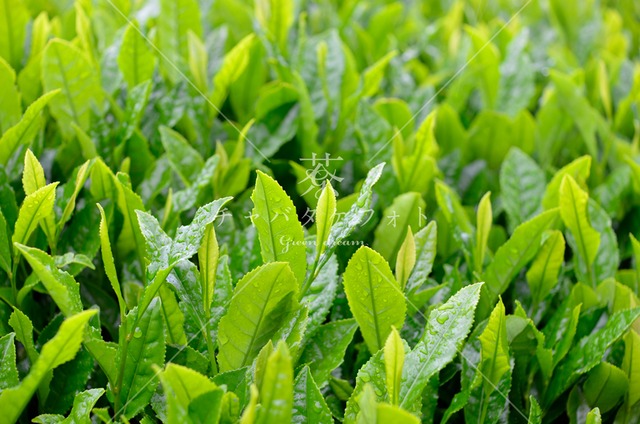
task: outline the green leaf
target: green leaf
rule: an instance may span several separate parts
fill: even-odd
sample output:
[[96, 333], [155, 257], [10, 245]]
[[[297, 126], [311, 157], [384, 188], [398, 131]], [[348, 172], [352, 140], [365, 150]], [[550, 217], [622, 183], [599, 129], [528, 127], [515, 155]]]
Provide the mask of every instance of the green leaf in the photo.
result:
[[[398, 182], [401, 192], [413, 191], [423, 194], [432, 186], [432, 181], [437, 172], [437, 164], [434, 156], [437, 152], [438, 147], [434, 138], [435, 113], [430, 113], [420, 126], [416, 134], [412, 144], [405, 143], [400, 137], [395, 138], [393, 146], [394, 151], [393, 160], [393, 164], [394, 170], [398, 178]], [[399, 125], [401, 126], [409, 121], [404, 120]]]
[[30, 149], [27, 149], [25, 153], [24, 162], [24, 167], [22, 179], [23, 187], [26, 195], [28, 196], [46, 185], [46, 180], [44, 175], [44, 171], [40, 163]]
[[265, 262], [282, 261], [288, 262], [300, 285], [305, 277], [306, 265], [306, 258], [303, 228], [298, 220], [295, 207], [286, 193], [278, 183], [266, 174], [258, 171], [255, 187], [251, 197], [254, 207], [250, 218], [257, 229], [260, 240], [262, 257]]
[[415, 192], [409, 192], [396, 197], [393, 202], [383, 213], [383, 217], [375, 231], [375, 239], [372, 248], [377, 251], [394, 267], [397, 255], [406, 235], [406, 229], [410, 227], [415, 233], [419, 230], [423, 212], [426, 208], [425, 202], [422, 199], [420, 194]]
[[121, 47], [117, 59], [118, 66], [124, 77], [128, 85], [130, 90], [141, 83], [151, 79], [156, 65], [157, 60], [152, 49], [141, 33], [138, 23], [132, 19], [128, 24], [123, 36]]
[[629, 331], [624, 338], [625, 345], [625, 349], [621, 367], [627, 378], [629, 384], [629, 388], [625, 395], [624, 402], [620, 408], [616, 416], [616, 422], [620, 422], [625, 424], [636, 422], [640, 417], [640, 410], [638, 407], [640, 400], [640, 335], [634, 331]]
[[213, 80], [213, 89], [209, 96], [210, 102], [215, 106], [216, 112], [221, 108], [223, 103], [227, 96], [231, 85], [242, 75], [247, 68], [249, 61], [250, 52], [252, 48], [255, 38], [254, 34], [249, 34], [241, 40], [225, 55], [221, 65]]
[[629, 382], [625, 373], [617, 367], [607, 362], [602, 362], [591, 371], [583, 386], [583, 393], [588, 403], [593, 407], [598, 407], [602, 412], [606, 413], [616, 406], [628, 390]]
[[585, 424], [601, 424], [602, 422], [601, 416], [599, 408], [594, 408], [594, 409], [590, 411], [587, 415], [586, 419]]
[[[358, 371], [356, 378], [356, 385], [347, 402], [344, 418], [344, 423], [354, 423], [360, 415], [362, 398], [370, 397], [372, 399], [364, 404], [369, 404], [377, 400], [382, 401], [388, 400], [388, 395], [386, 390], [385, 365], [383, 355], [384, 351], [381, 349], [368, 360]], [[373, 412], [367, 408], [367, 413]]]
[[640, 307], [615, 313], [602, 328], [580, 340], [570, 351], [566, 358], [559, 365], [554, 374], [545, 396], [545, 405], [549, 405], [566, 390], [583, 374], [589, 371], [601, 362], [606, 350], [625, 333], [631, 325], [640, 315]]
[[171, 166], [180, 177], [185, 186], [189, 187], [204, 165], [204, 161], [200, 155], [189, 143], [183, 136], [167, 127], [161, 125], [160, 130], [161, 140], [165, 150]]
[[431, 377], [449, 363], [454, 358], [471, 328], [474, 318], [475, 308], [478, 302], [482, 283], [477, 283], [461, 289], [445, 303], [432, 311], [429, 316], [426, 328], [423, 337], [413, 349], [406, 356], [403, 371], [399, 405], [405, 409], [415, 404]]
[[[596, 282], [601, 282], [606, 279], [615, 277], [618, 270], [620, 259], [617, 236], [614, 230], [613, 222], [605, 210], [593, 199], [589, 199], [587, 208], [589, 221], [594, 230], [600, 234], [600, 243], [592, 265], [594, 278]], [[575, 272], [579, 280], [584, 281], [589, 281], [587, 266], [581, 255], [574, 255]], [[573, 251], [577, 251], [577, 240], [569, 234], [567, 241]]]
[[382, 424], [392, 422], [398, 424], [420, 424], [421, 422], [419, 418], [412, 414], [402, 409], [397, 406], [383, 403], [379, 403], [376, 407], [376, 411], [377, 421], [375, 422]]
[[326, 248], [326, 244], [336, 213], [336, 198], [334, 190], [330, 182], [327, 182], [318, 200], [318, 204], [316, 208], [315, 223], [316, 221], [316, 254], [315, 259], [317, 262]]
[[366, 384], [363, 389], [361, 394], [358, 400], [359, 410], [356, 421], [357, 424], [373, 424], [377, 423], [377, 404], [376, 395], [373, 388], [370, 384]]
[[168, 285], [162, 285], [158, 293], [161, 300], [162, 316], [164, 321], [165, 337], [168, 344], [177, 345], [187, 345], [187, 340], [184, 329], [184, 325], [185, 319], [184, 315], [180, 309], [174, 293]]
[[385, 342], [384, 349], [384, 354], [386, 377], [386, 384], [391, 402], [394, 406], [398, 404], [400, 392], [403, 366], [405, 357], [405, 350], [402, 339], [396, 329], [392, 327], [392, 331]]
[[532, 218], [540, 209], [546, 183], [544, 171], [526, 154], [516, 147], [512, 147], [503, 162], [500, 171], [500, 186], [503, 204], [509, 219], [509, 228], [513, 229], [522, 223]]
[[458, 196], [453, 190], [441, 181], [436, 181], [436, 197], [437, 203], [446, 220], [454, 230], [455, 237], [456, 237], [460, 243], [466, 237], [471, 236], [474, 232], [474, 228], [462, 205]]
[[0, 26], [0, 57], [4, 58], [14, 69], [20, 69], [23, 57], [25, 53], [24, 49], [27, 32], [27, 25], [30, 20], [30, 15], [27, 3], [16, 3], [2, 2], [0, 5], [0, 22], [3, 22]]
[[31, 235], [38, 225], [40, 221], [50, 215], [53, 210], [55, 195], [55, 190], [58, 184], [56, 181], [39, 189], [26, 197], [20, 209], [13, 233], [12, 240], [13, 244], [22, 244], [27, 243]]
[[428, 225], [419, 231], [414, 237], [416, 246], [416, 262], [406, 284], [406, 292], [410, 292], [418, 289], [421, 285], [425, 283], [432, 269], [436, 254], [437, 232], [437, 225], [436, 221], [431, 221]]
[[259, 267], [244, 276], [237, 284], [227, 312], [220, 321], [218, 335], [219, 352], [217, 357], [219, 366], [221, 372], [237, 369], [250, 364], [264, 344], [273, 336], [280, 326], [283, 318], [293, 307], [293, 302], [297, 287], [295, 277], [287, 263], [275, 262]]
[[397, 253], [395, 272], [396, 278], [402, 290], [404, 290], [408, 279], [416, 263], [416, 243], [410, 226], [409, 226], [404, 240]]
[[587, 282], [595, 286], [597, 282], [593, 280], [594, 276], [593, 272], [591, 268], [596, 256], [600, 243], [600, 234], [592, 226], [589, 220], [588, 213], [588, 205], [589, 197], [587, 193], [581, 189], [571, 176], [568, 175], [563, 178], [560, 188], [560, 213], [564, 223], [570, 231], [576, 242], [578, 249], [576, 253], [582, 257], [586, 264], [587, 270], [587, 275], [592, 280]]
[[532, 395], [529, 396], [530, 404], [530, 408], [529, 415], [527, 423], [530, 424], [542, 424], [542, 411], [535, 397]]
[[153, 366], [160, 366], [164, 363], [165, 349], [165, 342], [163, 326], [163, 320], [161, 316], [161, 302], [155, 298], [139, 319], [136, 309], [129, 312], [124, 324], [123, 334], [133, 336], [119, 347], [116, 360], [120, 370], [117, 384], [114, 388], [116, 414], [121, 414], [128, 418], [135, 416], [139, 411], [147, 405], [153, 394], [157, 379], [157, 375]]
[[281, 52], [286, 55], [287, 51], [286, 47], [288, 36], [288, 32], [294, 21], [295, 3], [291, 0], [261, 0], [256, 2], [256, 18], [265, 32], [269, 40], [278, 46]]
[[380, 254], [363, 245], [351, 258], [343, 276], [343, 283], [350, 308], [359, 326], [370, 352], [376, 352], [381, 349], [393, 326], [401, 328], [405, 318], [406, 306], [404, 296], [390, 269], [388, 264]]
[[216, 273], [218, 268], [219, 248], [213, 224], [209, 224], [205, 231], [204, 238], [198, 252], [198, 262], [200, 270], [203, 298], [203, 311], [210, 311], [214, 297]]
[[100, 110], [102, 105], [103, 94], [98, 75], [86, 55], [72, 44], [60, 39], [54, 39], [49, 42], [43, 53], [42, 66], [42, 80], [44, 90], [48, 92], [57, 89], [61, 89], [63, 95], [55, 97], [49, 101], [51, 112], [56, 119], [61, 130], [66, 138], [71, 138], [75, 133], [71, 125], [72, 121], [85, 131], [89, 129], [92, 106]]
[[159, 376], [163, 386], [167, 404], [167, 423], [182, 423], [187, 422], [214, 423], [220, 418], [222, 402], [223, 390], [206, 377], [189, 368], [169, 363]]
[[47, 291], [66, 318], [80, 313], [83, 309], [82, 302], [80, 296], [80, 286], [71, 275], [57, 267], [53, 258], [41, 250], [16, 243], [16, 247], [29, 263], [31, 267], [45, 287]]
[[357, 199], [346, 214], [332, 226], [331, 231], [327, 240], [327, 250], [324, 254], [321, 262], [325, 262], [338, 244], [345, 239], [360, 225], [364, 222], [370, 212], [373, 187], [382, 174], [384, 164], [383, 162], [370, 170], [363, 184]]
[[62, 365], [54, 370], [51, 380], [46, 378], [40, 386], [38, 396], [41, 399], [47, 399], [42, 409], [53, 413], [66, 413], [72, 406], [76, 395], [85, 389], [93, 372], [95, 364], [94, 359], [84, 347], [79, 350], [74, 359]]
[[512, 280], [523, 267], [533, 258], [540, 248], [540, 242], [545, 232], [557, 225], [559, 212], [556, 208], [542, 213], [517, 227], [508, 241], [497, 250], [492, 261], [484, 272], [483, 277], [486, 283], [483, 287], [483, 294], [480, 306], [483, 314], [487, 314], [492, 309], [494, 301], [505, 291]]
[[171, 82], [176, 83], [182, 78], [181, 73], [185, 73], [188, 68], [188, 34], [190, 30], [200, 37], [202, 31], [200, 10], [196, 0], [161, 0], [160, 5], [160, 12], [158, 16], [156, 42], [162, 60], [160, 62], [161, 68], [169, 78]]
[[477, 213], [476, 236], [476, 246], [474, 258], [475, 260], [475, 269], [478, 273], [482, 272], [486, 252], [487, 248], [487, 244], [493, 220], [493, 215], [490, 198], [491, 192], [487, 192], [482, 198], [479, 204]]
[[573, 179], [582, 184], [585, 183], [590, 174], [591, 160], [592, 162], [591, 156], [586, 155], [576, 159], [556, 172], [546, 188], [542, 201], [543, 209], [551, 209], [559, 206], [560, 194], [560, 187], [563, 180], [566, 175], [570, 175]]
[[9, 422], [15, 422], [33, 395], [45, 375], [58, 366], [73, 359], [80, 347], [83, 337], [84, 329], [88, 321], [97, 311], [90, 310], [81, 312], [68, 318], [63, 322], [55, 336], [43, 346], [41, 353], [37, 361], [32, 366], [28, 375], [18, 385], [3, 391], [0, 395], [0, 408], [3, 412], [3, 417]]
[[[24, 165], [22, 181], [24, 190], [27, 196], [32, 194], [39, 189], [46, 185], [46, 181], [43, 168], [38, 160], [28, 148], [24, 158]], [[49, 242], [50, 246], [54, 246], [57, 239], [57, 236], [55, 224], [55, 216], [53, 211], [46, 216], [41, 223], [42, 228], [46, 235]]]
[[9, 320], [9, 323], [14, 330], [17, 340], [22, 344], [26, 351], [27, 356], [31, 364], [35, 363], [39, 356], [39, 354], [35, 347], [33, 340], [33, 326], [31, 321], [27, 315], [26, 315], [20, 310], [16, 308], [12, 313]]
[[[144, 239], [140, 230], [139, 224], [136, 218], [136, 210], [145, 210], [144, 205], [140, 197], [124, 182], [119, 178], [114, 178], [111, 173], [112, 178], [106, 177], [101, 177], [101, 179], [111, 180], [115, 188], [117, 195], [117, 204], [123, 216], [123, 226], [116, 243], [116, 249], [118, 253], [124, 255], [132, 251], [136, 252], [140, 261], [141, 267], [144, 263], [143, 259], [145, 252], [145, 248]], [[107, 198], [114, 195], [106, 191]]]
[[0, 338], [0, 391], [19, 385], [18, 371], [16, 367], [16, 352], [14, 340], [15, 338], [15, 333], [10, 333]]
[[7, 223], [3, 214], [0, 209], [0, 269], [4, 270], [8, 274], [6, 275], [11, 275], [11, 267], [12, 263], [11, 252], [11, 247], [9, 241], [9, 235], [8, 230]]
[[325, 320], [333, 304], [339, 284], [340, 277], [338, 274], [338, 262], [335, 255], [332, 255], [327, 262], [321, 269], [300, 301], [301, 304], [307, 306], [309, 310], [309, 321], [307, 325], [307, 337], [312, 336], [315, 331]]
[[0, 83], [4, 88], [3, 92], [0, 93], [0, 131], [5, 131], [19, 121], [22, 112], [21, 101], [21, 96], [16, 85], [16, 77], [14, 69], [2, 58], [0, 56]]
[[321, 423], [328, 424], [333, 422], [331, 412], [321, 392], [318, 387], [308, 366], [304, 366], [297, 376], [294, 382], [293, 409], [292, 423], [301, 424]]
[[116, 295], [122, 318], [127, 311], [125, 302], [122, 293], [120, 283], [118, 278], [110, 242], [108, 224], [104, 211], [101, 205], [97, 204], [101, 217], [99, 230], [103, 265], [107, 276], [112, 288]]
[[261, 408], [258, 411], [256, 423], [286, 423], [291, 422], [293, 403], [293, 373], [292, 360], [285, 342], [280, 341], [276, 348], [270, 356], [267, 362], [267, 366], [260, 389]]
[[191, 30], [188, 34], [189, 61], [189, 69], [193, 77], [194, 83], [199, 90], [203, 92], [208, 92], [207, 67], [209, 59], [207, 51], [204, 42], [194, 33]]
[[477, 371], [482, 377], [482, 384], [473, 388], [471, 396], [478, 400], [469, 404], [465, 411], [465, 417], [469, 420], [477, 418], [479, 422], [498, 422], [508, 403], [508, 395], [511, 384], [511, 370], [504, 304], [500, 300], [490, 315], [487, 325], [479, 338], [481, 345], [481, 361]]
[[71, 186], [73, 190], [70, 195], [66, 200], [62, 213], [58, 222], [58, 227], [57, 234], [61, 232], [64, 226], [71, 217], [75, 209], [77, 196], [84, 185], [89, 175], [90, 170], [92, 166], [92, 161], [87, 161], [78, 168], [75, 180]]
[[300, 358], [299, 363], [308, 364], [315, 380], [321, 388], [325, 385], [332, 371], [338, 367], [343, 362], [346, 351], [353, 338], [355, 332], [357, 328], [357, 322], [353, 319], [342, 320], [330, 322], [320, 326], [316, 333], [307, 344]]
[[548, 234], [526, 274], [527, 281], [532, 295], [532, 304], [536, 306], [540, 302], [546, 297], [557, 283], [560, 270], [564, 262], [565, 243], [564, 238], [561, 232], [557, 230], [552, 230]]
[[240, 420], [240, 424], [252, 424], [256, 422], [257, 409], [259, 394], [258, 390], [253, 383], [250, 388], [250, 398], [249, 403], [243, 412], [242, 416]]
[[208, 225], [212, 224], [216, 219], [225, 205], [233, 198], [225, 197], [213, 201], [201, 207], [197, 210], [193, 219], [190, 224], [181, 226], [176, 230], [176, 235], [171, 246], [171, 253], [169, 259], [169, 264], [175, 264], [180, 261], [188, 259], [197, 253], [200, 247]]
[[106, 390], [99, 388], [93, 388], [95, 389], [90, 389], [77, 394], [74, 400], [72, 409], [68, 417], [61, 422], [64, 424], [91, 423], [91, 413], [95, 404], [104, 393]]

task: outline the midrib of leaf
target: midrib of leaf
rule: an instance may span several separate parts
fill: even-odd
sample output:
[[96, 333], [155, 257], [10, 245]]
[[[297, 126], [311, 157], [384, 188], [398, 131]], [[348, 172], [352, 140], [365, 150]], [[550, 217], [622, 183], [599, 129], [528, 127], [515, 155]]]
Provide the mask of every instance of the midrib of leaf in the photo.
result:
[[[434, 352], [435, 352], [439, 349], [440, 345], [446, 334], [450, 331], [454, 321], [456, 321], [453, 316], [452, 318], [447, 320], [448, 324], [447, 323], [446, 331], [441, 332], [440, 336], [436, 343], [434, 348], [430, 351], [426, 359], [420, 369], [417, 375], [420, 375], [429, 363], [432, 358]], [[417, 378], [413, 378], [412, 382], [406, 392], [407, 396], [412, 390], [416, 383]], [[404, 403], [406, 396], [401, 400], [399, 407], [405, 407]], [[423, 343], [426, 349], [427, 343], [421, 340], [417, 344]], [[426, 330], [424, 334], [429, 334]], [[430, 326], [429, 321], [426, 325]], [[457, 345], [456, 348], [457, 351]]]
[[609, 372], [605, 381], [603, 384], [601, 384], [600, 388], [594, 402], [594, 405], [597, 405], [601, 403], [599, 401], [603, 391], [607, 385], [607, 382], [610, 380], [611, 376], [611, 370], [609, 370]]
[[[581, 226], [576, 205], [576, 201], [573, 186], [569, 184], [569, 190], [573, 207], [572, 208], [578, 229], [579, 235], [579, 243], [584, 256], [585, 263], [587, 268], [587, 274], [593, 287], [596, 283], [593, 281], [593, 277], [591, 268], [591, 264], [589, 264], [589, 260]], [[585, 214], [588, 213], [588, 209], [585, 210]]]
[[411, 166], [409, 177], [404, 180], [405, 184], [406, 184], [410, 183], [413, 179], [415, 174], [416, 168], [416, 164], [418, 161], [423, 155], [423, 151], [425, 142], [421, 142], [419, 147], [416, 151], [411, 154], [410, 158], [412, 158], [412, 168]]
[[[126, 401], [122, 407], [123, 411], [119, 411], [122, 413], [126, 412], [125, 411], [126, 407], [130, 400], [129, 396], [131, 392], [132, 385], [138, 372], [141, 360], [135, 360], [134, 372], [133, 373], [130, 381], [128, 381], [126, 393]], [[141, 340], [141, 346], [143, 346], [143, 351], [146, 343], [149, 327], [151, 322], [150, 318], [147, 323], [146, 327]], [[122, 368], [123, 370], [125, 369], [126, 361], [129, 355], [129, 349], [126, 349], [124, 352]], [[139, 349], [135, 349], [140, 353], [141, 352]], [[133, 330], [135, 332], [135, 326]]]
[[[525, 249], [520, 250], [520, 252], [526, 252], [534, 243], [538, 237], [536, 236], [538, 235], [540, 231], [536, 232], [535, 237], [530, 237], [529, 240], [528, 244], [526, 245]], [[486, 287], [493, 292], [496, 296], [500, 294], [501, 292], [502, 291], [496, 292], [495, 292], [493, 287], [489, 284], [487, 284]], [[498, 277], [496, 277], [496, 281], [498, 281], [501, 289], [504, 284], [504, 280], [503, 280]], [[507, 279], [507, 283], [512, 277], [504, 273], [500, 273]], [[517, 263], [519, 263], [523, 256], [522, 253], [518, 258]]]
[[269, 202], [267, 197], [264, 185], [259, 179], [259, 184], [256, 184], [256, 190], [259, 185], [260, 188], [261, 196], [264, 201], [264, 203], [266, 210], [268, 219], [266, 220], [270, 243], [271, 251], [276, 261], [278, 260], [278, 258], [275, 241], [271, 225], [271, 211], [269, 206]]
[[176, 343], [176, 338], [173, 333], [172, 331], [172, 327], [170, 324], [169, 317], [166, 310], [164, 302], [161, 301], [161, 305], [162, 313], [167, 324], [167, 329], [169, 337], [172, 343]]
[[[138, 50], [139, 34], [135, 32], [133, 39], [133, 62], [134, 76], [133, 74], [134, 82], [134, 86], [137, 86], [139, 82], [138, 67]], [[131, 27], [135, 30], [137, 30], [136, 26]]]
[[[498, 326], [498, 330], [496, 334], [496, 338], [495, 347], [490, 358], [490, 362], [492, 374], [494, 373], [496, 366], [500, 336], [502, 332], [502, 325], [503, 319], [501, 319]], [[484, 422], [487, 412], [485, 406], [485, 392], [484, 388], [481, 392], [481, 398], [480, 402], [481, 408], [481, 415], [478, 422], [480, 424]], [[483, 376], [488, 381], [492, 382]], [[495, 384], [497, 387], [497, 382]]]
[[368, 252], [366, 256], [367, 270], [367, 279], [369, 284], [371, 304], [372, 306], [372, 313], [376, 334], [377, 345], [379, 349], [382, 346], [380, 336], [379, 332], [380, 330], [379, 326], [378, 316], [375, 303], [375, 296], [372, 281], [371, 267], [370, 264], [369, 256]]
[[80, 123], [78, 119], [78, 115], [73, 100], [69, 86], [66, 76], [65, 69], [62, 65], [62, 61], [60, 57], [58, 45], [53, 45], [56, 58], [58, 63], [58, 67], [60, 68], [60, 75], [62, 79], [65, 93], [66, 92], [69, 103], [73, 117], [74, 121], [79, 125]]
[[[116, 184], [118, 184], [121, 186], [116, 188], [120, 191], [126, 204], [127, 212], [127, 219], [131, 227], [132, 237], [134, 241], [136, 252], [139, 258], [140, 264], [144, 266], [144, 255], [140, 255], [140, 247], [138, 237], [136, 231], [135, 223], [132, 216], [136, 213], [134, 209], [133, 211], [125, 191], [126, 189], [122, 182], [116, 181]], [[137, 194], [131, 190], [132, 194], [135, 195]]]
[[[277, 281], [281, 273], [286, 267], [282, 266], [273, 281], [273, 282], [270, 286], [269, 291], [266, 297], [266, 301], [264, 307], [260, 309], [260, 313], [254, 330], [251, 336], [251, 340], [248, 349], [245, 351], [241, 367], [242, 366], [246, 366], [248, 364], [246, 362], [252, 349], [257, 337], [257, 334], [260, 329], [265, 310], [272, 292]], [[259, 274], [256, 274], [251, 281], [247, 281], [246, 287]]]
[[[25, 228], [30, 228], [35, 216], [37, 216], [40, 209], [46, 198], [42, 198], [40, 202], [37, 203], [35, 210], [35, 212], [30, 215], [29, 219], [29, 223], [27, 227]], [[29, 241], [27, 240], [22, 240], [19, 242], [23, 243], [27, 243]], [[27, 232], [23, 233], [26, 237], [27, 233]]]

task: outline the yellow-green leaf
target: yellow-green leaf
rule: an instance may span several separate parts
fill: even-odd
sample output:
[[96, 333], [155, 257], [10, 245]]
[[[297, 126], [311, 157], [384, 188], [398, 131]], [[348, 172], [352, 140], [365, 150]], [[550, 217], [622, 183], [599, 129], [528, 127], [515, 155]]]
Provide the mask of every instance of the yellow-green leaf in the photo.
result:
[[255, 187], [251, 197], [254, 205], [251, 215], [251, 219], [257, 230], [260, 241], [262, 258], [265, 262], [282, 261], [288, 262], [300, 285], [305, 277], [306, 265], [306, 251], [304, 241], [304, 234], [302, 226], [298, 220], [294, 204], [279, 184], [273, 179], [261, 171], [257, 171], [257, 177]]
[[343, 283], [350, 308], [359, 326], [370, 352], [374, 353], [383, 347], [384, 343], [391, 332], [392, 325], [400, 329], [404, 323], [406, 308], [405, 299], [394, 277], [388, 264], [380, 254], [370, 248], [363, 246], [353, 255], [348, 264], [343, 277]]
[[97, 310], [87, 310], [67, 318], [61, 325], [56, 335], [43, 346], [37, 361], [32, 366], [29, 373], [19, 385], [3, 391], [0, 395], [0, 409], [3, 415], [3, 420], [9, 423], [16, 422], [45, 375], [50, 371], [74, 358], [81, 345], [86, 324], [91, 317], [96, 314]]
[[315, 217], [316, 223], [316, 261], [317, 261], [326, 248], [326, 244], [336, 213], [336, 195], [329, 181], [327, 183], [322, 191], [318, 201]]
[[[584, 191], [580, 187], [570, 175], [566, 175], [563, 179], [560, 188], [560, 213], [563, 221], [575, 239], [578, 250], [577, 254], [582, 256], [588, 269], [588, 275], [593, 278], [592, 265], [596, 257], [600, 243], [600, 234], [592, 226], [589, 220], [588, 213], [588, 205], [589, 195]], [[591, 281], [592, 285], [597, 282]]]
[[42, 121], [40, 117], [41, 112], [54, 96], [58, 95], [62, 91], [58, 89], [46, 93], [31, 104], [27, 109], [19, 122], [4, 132], [0, 140], [0, 164], [6, 165], [18, 146], [23, 145], [30, 144], [40, 128]]
[[477, 213], [476, 236], [475, 267], [475, 271], [479, 273], [482, 272], [487, 244], [493, 219], [491, 201], [490, 196], [492, 192], [487, 192], [482, 198], [479, 204]]
[[145, 81], [151, 79], [156, 65], [157, 59], [147, 40], [143, 36], [136, 20], [132, 20], [125, 30], [117, 61], [119, 68], [123, 75], [130, 89]]
[[72, 121], [85, 131], [89, 128], [92, 106], [101, 111], [103, 95], [102, 88], [100, 84], [99, 75], [85, 54], [72, 44], [60, 39], [55, 39], [49, 42], [43, 53], [42, 72], [42, 78], [44, 90], [49, 91], [57, 89], [62, 89], [62, 95], [54, 97], [50, 102], [51, 113], [56, 119], [61, 130], [66, 138], [71, 138], [75, 133], [71, 125]]
[[590, 174], [591, 160], [592, 162], [591, 156], [585, 155], [573, 161], [557, 171], [552, 179], [548, 184], [543, 197], [542, 202], [544, 209], [549, 209], [557, 207], [559, 205], [560, 195], [560, 187], [563, 180], [566, 175], [572, 176], [575, 180], [581, 184], [584, 184]]
[[203, 303], [203, 309], [206, 313], [210, 312], [213, 300], [215, 285], [216, 274], [218, 266], [219, 252], [219, 248], [213, 223], [208, 225], [204, 233], [204, 237], [201, 245], [198, 251], [198, 261], [200, 268], [200, 275], [202, 283]]
[[404, 242], [401, 245], [397, 255], [395, 271], [396, 278], [402, 290], [403, 290], [416, 263], [416, 248], [414, 236], [410, 226], [408, 226]]
[[53, 210], [55, 195], [55, 189], [59, 183], [55, 182], [39, 189], [26, 197], [20, 209], [12, 238], [13, 243], [19, 243], [23, 244], [27, 242], [33, 232], [37, 227], [40, 221], [48, 216]]
[[237, 284], [226, 315], [221, 318], [219, 325], [218, 338], [219, 352], [217, 357], [219, 366], [221, 372], [233, 370], [250, 364], [264, 345], [268, 342], [282, 324], [282, 320], [292, 308], [297, 286], [296, 279], [287, 263], [279, 262], [273, 262], [255, 269], [244, 276]]
[[384, 354], [386, 377], [386, 384], [390, 399], [392, 404], [398, 405], [402, 377], [402, 373], [405, 351], [403, 341], [395, 327], [393, 327], [391, 332], [386, 341], [384, 347]]

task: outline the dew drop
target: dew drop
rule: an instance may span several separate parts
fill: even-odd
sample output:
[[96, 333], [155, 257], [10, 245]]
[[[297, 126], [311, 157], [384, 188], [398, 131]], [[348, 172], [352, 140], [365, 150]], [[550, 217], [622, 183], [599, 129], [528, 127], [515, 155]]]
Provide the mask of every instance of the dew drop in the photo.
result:
[[138, 327], [136, 327], [134, 331], [134, 338], [138, 339], [142, 337], [142, 332], [140, 328]]
[[437, 318], [438, 323], [443, 324], [448, 320], [449, 316], [450, 315], [444, 314], [440, 315]]

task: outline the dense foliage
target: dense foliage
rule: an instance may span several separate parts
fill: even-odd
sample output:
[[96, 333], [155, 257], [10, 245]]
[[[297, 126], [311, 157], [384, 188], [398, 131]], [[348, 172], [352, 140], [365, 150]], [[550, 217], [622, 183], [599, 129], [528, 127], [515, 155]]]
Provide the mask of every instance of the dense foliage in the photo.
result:
[[128, 422], [157, 423], [415, 423], [421, 422], [638, 423], [640, 419], [640, 3], [636, 0], [75, 0], [0, 0], [0, 421], [54, 423]]

